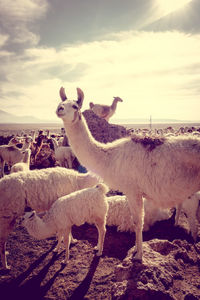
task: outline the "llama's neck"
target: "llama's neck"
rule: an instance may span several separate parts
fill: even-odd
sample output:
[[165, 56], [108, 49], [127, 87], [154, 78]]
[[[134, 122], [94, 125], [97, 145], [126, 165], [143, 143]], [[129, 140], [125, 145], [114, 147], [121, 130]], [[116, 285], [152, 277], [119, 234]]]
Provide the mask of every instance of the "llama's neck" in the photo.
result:
[[78, 159], [81, 164], [90, 170], [97, 174], [101, 176], [100, 170], [106, 168], [109, 161], [109, 152], [103, 150], [106, 148], [105, 144], [100, 143], [96, 141], [92, 136], [87, 126], [85, 119], [82, 114], [81, 119], [74, 124], [69, 125], [64, 123], [65, 128], [68, 139], [73, 152]]
[[58, 148], [58, 144], [56, 140], [53, 138], [51, 139], [53, 144], [54, 150], [54, 151]]
[[31, 154], [29, 150], [26, 150], [23, 158], [23, 162], [29, 165], [30, 163], [30, 156]]
[[22, 147], [22, 150], [25, 150], [30, 148], [30, 142], [27, 142], [25, 141]]
[[118, 99], [114, 99], [112, 104], [111, 107], [112, 111], [114, 111], [115, 112], [117, 107]]
[[37, 239], [45, 239], [54, 235], [55, 235], [55, 228], [53, 223], [47, 220], [43, 221], [40, 217], [36, 216], [34, 220], [31, 222], [31, 226], [28, 226], [27, 229], [29, 233], [30, 234]]

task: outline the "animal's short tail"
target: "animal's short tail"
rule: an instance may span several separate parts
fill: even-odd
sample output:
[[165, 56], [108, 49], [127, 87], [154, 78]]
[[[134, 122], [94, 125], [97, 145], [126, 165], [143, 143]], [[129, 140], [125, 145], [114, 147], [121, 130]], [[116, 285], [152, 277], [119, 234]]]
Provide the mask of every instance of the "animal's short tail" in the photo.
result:
[[200, 224], [200, 199], [199, 202], [196, 215], [198, 221]]
[[106, 194], [109, 190], [108, 186], [103, 183], [100, 183], [96, 185], [96, 189], [97, 188], [104, 194]]

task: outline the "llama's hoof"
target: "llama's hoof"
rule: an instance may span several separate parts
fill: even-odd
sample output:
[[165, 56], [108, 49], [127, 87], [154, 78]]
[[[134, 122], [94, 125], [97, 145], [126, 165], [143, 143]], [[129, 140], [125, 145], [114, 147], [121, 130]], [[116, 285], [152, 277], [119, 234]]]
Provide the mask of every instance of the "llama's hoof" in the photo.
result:
[[140, 258], [138, 258], [134, 256], [132, 259], [133, 263], [134, 262], [142, 263], [142, 259]]
[[132, 261], [137, 262], [143, 263], [142, 262], [142, 255], [140, 254], [135, 250], [133, 254]]
[[5, 273], [10, 271], [11, 270], [11, 266], [10, 266], [6, 264], [7, 265], [3, 266], [3, 270]]
[[58, 249], [57, 248], [53, 249], [52, 253], [53, 252], [54, 253], [58, 253]]
[[73, 238], [71, 240], [72, 245], [73, 244], [74, 244], [78, 242], [78, 240]]

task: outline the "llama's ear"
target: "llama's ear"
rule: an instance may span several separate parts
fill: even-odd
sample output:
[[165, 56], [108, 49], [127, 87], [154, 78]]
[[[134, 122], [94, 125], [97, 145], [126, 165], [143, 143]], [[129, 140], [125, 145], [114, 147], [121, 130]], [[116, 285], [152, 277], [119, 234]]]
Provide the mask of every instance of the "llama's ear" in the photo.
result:
[[62, 101], [68, 100], [67, 99], [65, 92], [65, 89], [62, 87], [61, 86], [59, 93]]
[[80, 109], [82, 106], [84, 98], [84, 94], [82, 90], [79, 88], [77, 88], [77, 92], [78, 98], [77, 103]]
[[89, 104], [91, 110], [94, 106], [93, 102], [90, 102]]

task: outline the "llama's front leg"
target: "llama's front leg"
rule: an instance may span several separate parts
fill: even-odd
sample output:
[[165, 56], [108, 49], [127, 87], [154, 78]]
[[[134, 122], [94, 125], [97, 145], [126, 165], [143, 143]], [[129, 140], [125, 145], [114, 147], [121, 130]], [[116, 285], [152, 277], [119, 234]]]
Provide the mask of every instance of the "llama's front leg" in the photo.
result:
[[10, 216], [2, 216], [0, 219], [0, 251], [1, 261], [4, 269], [5, 269], [9, 270], [10, 268], [7, 263], [7, 260], [6, 256], [8, 253], [6, 250], [6, 242], [8, 238], [8, 237], [12, 230], [14, 226], [15, 222], [15, 217], [14, 219]]
[[9, 253], [6, 251], [6, 243], [5, 239], [1, 239], [0, 242], [0, 253], [2, 265], [4, 269], [9, 270], [10, 268], [10, 266], [8, 266], [7, 261], [7, 257], [5, 256]]
[[135, 196], [134, 198], [132, 197], [133, 198], [128, 197], [129, 205], [130, 209], [133, 219], [135, 230], [136, 239], [135, 246], [136, 253], [134, 257], [135, 260], [139, 260], [142, 261], [142, 244], [143, 240], [142, 235], [143, 226], [144, 216], [144, 207], [143, 200], [141, 196]]
[[66, 253], [65, 260], [63, 260], [63, 263], [66, 263], [69, 258], [69, 249], [71, 237], [71, 227], [67, 227], [65, 231], [64, 238], [64, 242], [66, 250]]
[[102, 219], [97, 219], [99, 220], [96, 220], [95, 224], [97, 228], [98, 232], [98, 243], [96, 247], [95, 246], [95, 250], [98, 250], [97, 254], [95, 255], [100, 256], [101, 256], [103, 251], [103, 247], [106, 231], [105, 221], [102, 221]]

